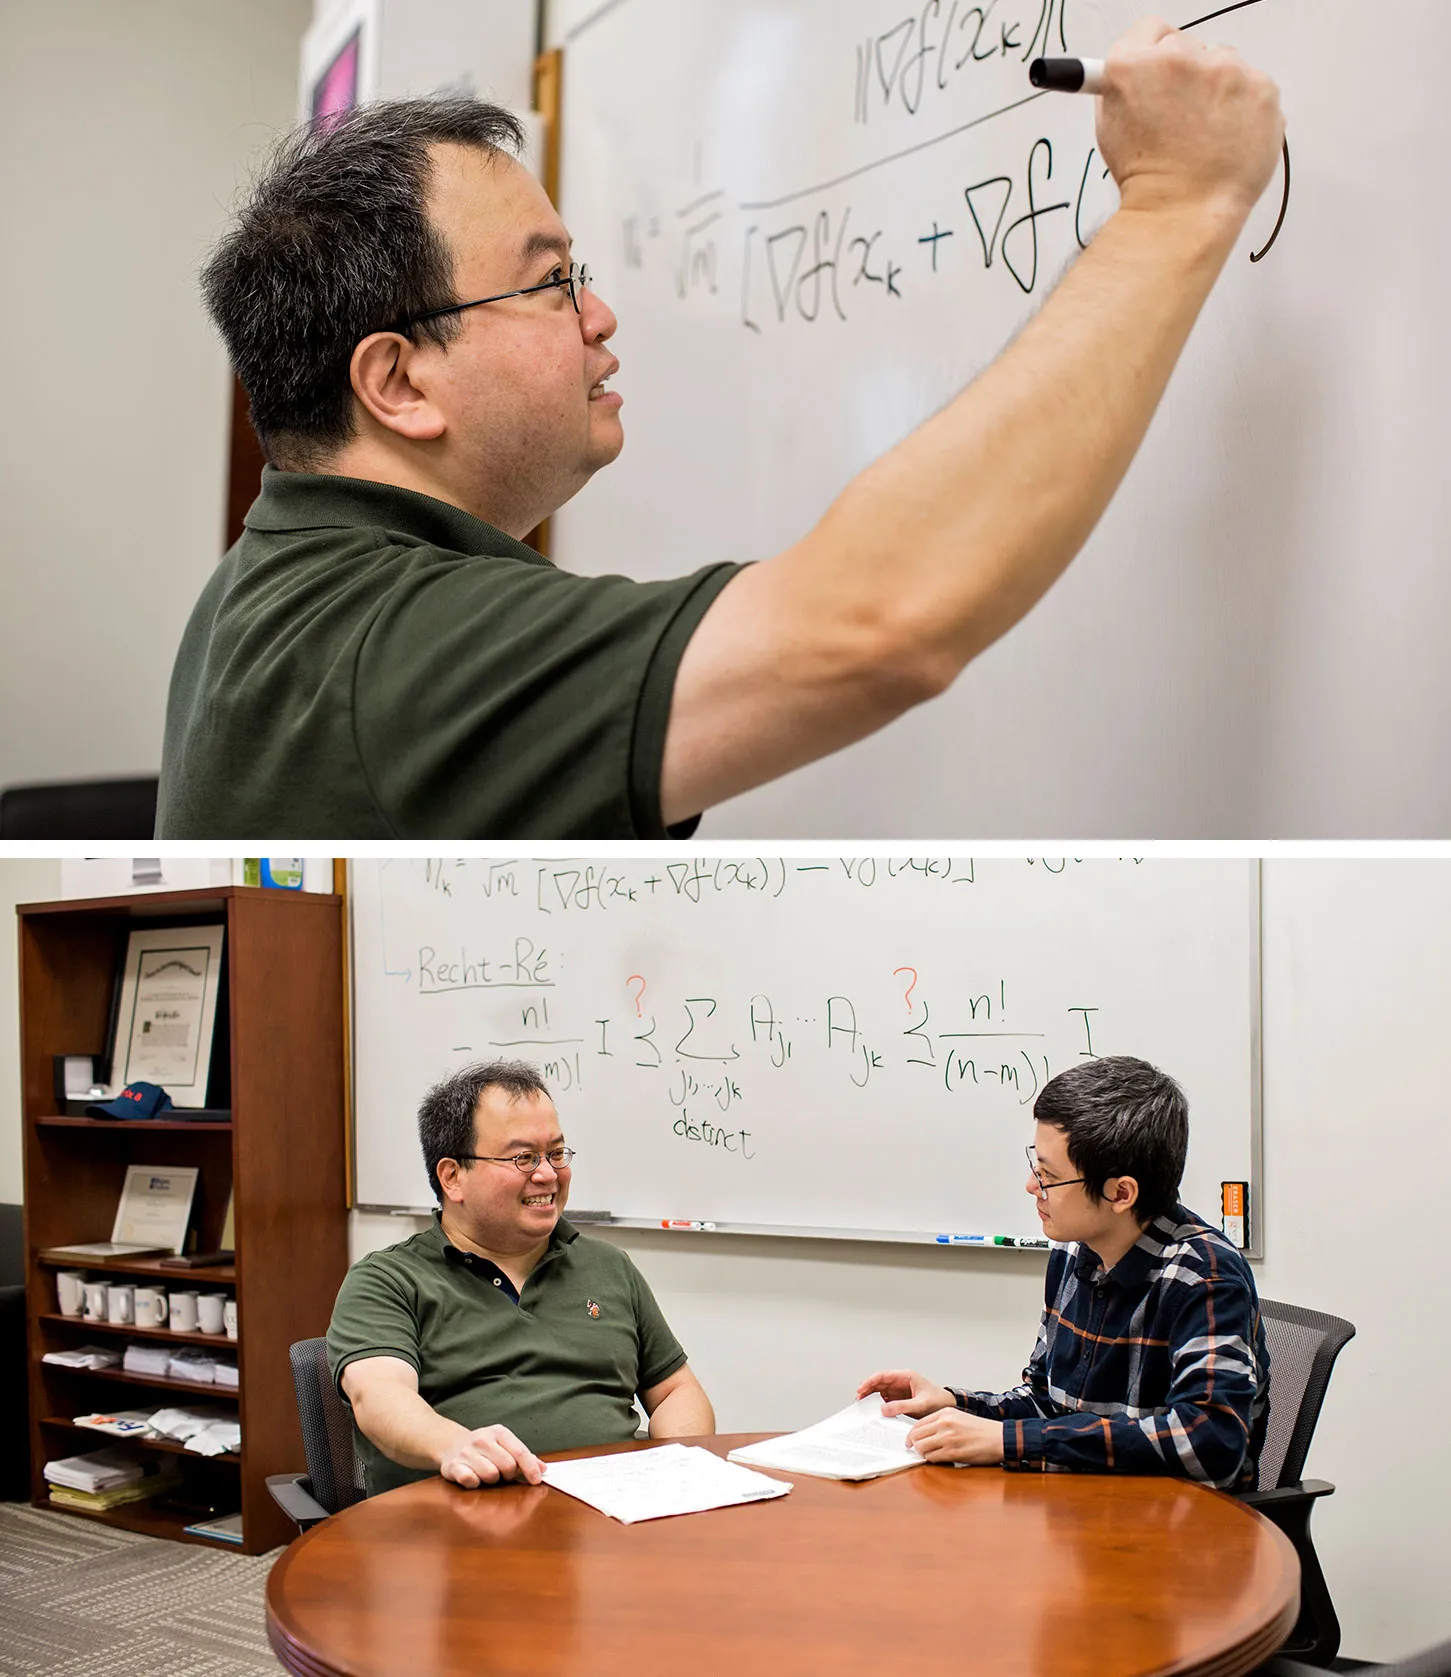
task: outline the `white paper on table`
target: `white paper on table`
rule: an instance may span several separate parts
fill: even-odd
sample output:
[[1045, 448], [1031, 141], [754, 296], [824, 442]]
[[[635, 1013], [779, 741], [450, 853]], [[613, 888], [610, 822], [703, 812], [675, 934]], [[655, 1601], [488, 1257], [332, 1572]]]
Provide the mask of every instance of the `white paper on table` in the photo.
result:
[[906, 1416], [886, 1417], [882, 1415], [883, 1399], [874, 1393], [804, 1430], [730, 1451], [728, 1460], [732, 1462], [845, 1480], [864, 1480], [923, 1465], [924, 1458], [906, 1445], [906, 1437], [917, 1421]]
[[543, 1482], [625, 1523], [697, 1512], [775, 1498], [789, 1493], [792, 1485], [729, 1463], [702, 1446], [668, 1445], [544, 1465]]

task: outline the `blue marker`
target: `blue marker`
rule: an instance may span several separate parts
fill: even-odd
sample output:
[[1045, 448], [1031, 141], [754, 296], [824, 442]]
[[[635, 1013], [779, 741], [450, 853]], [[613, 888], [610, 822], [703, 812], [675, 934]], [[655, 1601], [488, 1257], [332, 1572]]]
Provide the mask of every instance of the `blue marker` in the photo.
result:
[[940, 1244], [959, 1244], [990, 1245], [994, 1243], [993, 1237], [979, 1234], [939, 1234], [935, 1236], [935, 1241]]

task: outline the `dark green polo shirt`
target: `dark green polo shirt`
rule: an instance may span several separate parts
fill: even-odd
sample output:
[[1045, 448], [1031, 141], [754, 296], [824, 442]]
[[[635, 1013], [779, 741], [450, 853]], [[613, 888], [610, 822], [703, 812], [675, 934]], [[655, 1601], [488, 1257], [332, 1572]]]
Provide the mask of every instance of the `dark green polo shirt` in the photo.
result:
[[[624, 1251], [582, 1235], [561, 1218], [544, 1255], [517, 1296], [509, 1279], [491, 1262], [451, 1246], [435, 1213], [432, 1227], [394, 1246], [365, 1256], [350, 1269], [340, 1290], [327, 1336], [330, 1369], [335, 1383], [350, 1361], [381, 1355], [400, 1357], [418, 1370], [420, 1394], [436, 1411], [472, 1429], [502, 1423], [537, 1453], [629, 1440], [637, 1430], [634, 1396], [668, 1377], [687, 1362], [647, 1284]], [[369, 1495], [430, 1475], [392, 1462], [354, 1428]]]
[[207, 582], [184, 633], [171, 678], [158, 805], [158, 838], [456, 838], [647, 839], [689, 835], [694, 822], [669, 834], [661, 822], [659, 781], [669, 709], [680, 655], [703, 614], [738, 568], [721, 563], [667, 583], [571, 575], [507, 535], [444, 502], [377, 482], [266, 469], [243, 535]]

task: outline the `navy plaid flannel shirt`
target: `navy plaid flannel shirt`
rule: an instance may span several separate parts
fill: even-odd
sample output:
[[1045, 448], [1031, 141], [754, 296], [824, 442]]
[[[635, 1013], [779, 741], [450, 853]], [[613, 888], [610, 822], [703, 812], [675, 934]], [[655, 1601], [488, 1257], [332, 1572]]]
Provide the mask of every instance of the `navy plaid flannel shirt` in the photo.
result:
[[1082, 1242], [1053, 1247], [1047, 1269], [1044, 1313], [1023, 1384], [1003, 1394], [953, 1392], [960, 1407], [975, 1415], [1004, 1421], [1004, 1465], [1043, 1470], [1120, 1471], [1184, 1476], [1228, 1491], [1253, 1488], [1267, 1421], [1269, 1362], [1254, 1279], [1244, 1256], [1216, 1230], [1180, 1205], [1150, 1223], [1137, 1243], [1109, 1272]]

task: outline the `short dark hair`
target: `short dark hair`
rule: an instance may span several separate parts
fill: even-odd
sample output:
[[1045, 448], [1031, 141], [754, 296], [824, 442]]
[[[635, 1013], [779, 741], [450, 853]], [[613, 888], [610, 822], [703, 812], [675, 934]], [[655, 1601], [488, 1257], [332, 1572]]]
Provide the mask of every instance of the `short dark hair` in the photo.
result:
[[435, 1084], [428, 1092], [419, 1107], [419, 1136], [429, 1180], [436, 1198], [442, 1203], [443, 1195], [437, 1172], [439, 1161], [471, 1153], [475, 1143], [475, 1116], [480, 1097], [489, 1088], [501, 1088], [513, 1102], [534, 1095], [551, 1098], [543, 1078], [534, 1066], [518, 1061], [493, 1061], [473, 1064]]
[[457, 315], [402, 328], [405, 318], [454, 303], [452, 252], [425, 212], [433, 145], [452, 142], [493, 154], [521, 152], [524, 136], [517, 118], [500, 106], [458, 96], [376, 102], [298, 129], [281, 142], [232, 227], [202, 270], [203, 296], [249, 399], [252, 423], [271, 463], [302, 471], [321, 463], [354, 434], [349, 365], [354, 346], [372, 332], [396, 327], [444, 346], [461, 330]]
[[1177, 1201], [1188, 1145], [1188, 1102], [1178, 1082], [1146, 1061], [1128, 1056], [1107, 1056], [1084, 1061], [1046, 1082], [1033, 1107], [1034, 1118], [1065, 1132], [1069, 1160], [1084, 1180], [1085, 1191], [1094, 1202], [1102, 1199], [1105, 1182], [1113, 1176], [1131, 1175], [1140, 1187], [1136, 1211], [1141, 1225], [1172, 1209]]

